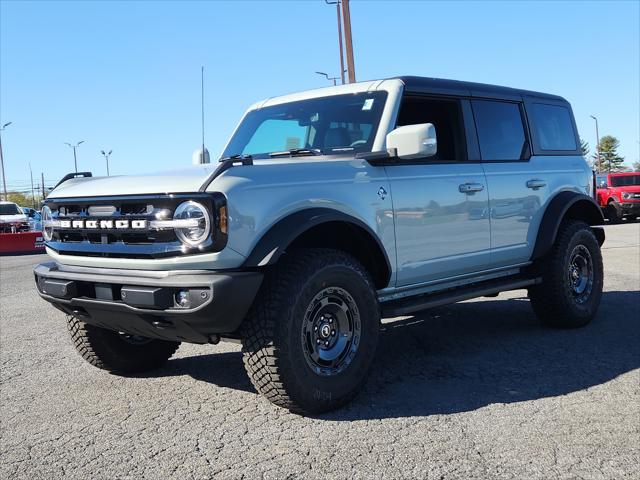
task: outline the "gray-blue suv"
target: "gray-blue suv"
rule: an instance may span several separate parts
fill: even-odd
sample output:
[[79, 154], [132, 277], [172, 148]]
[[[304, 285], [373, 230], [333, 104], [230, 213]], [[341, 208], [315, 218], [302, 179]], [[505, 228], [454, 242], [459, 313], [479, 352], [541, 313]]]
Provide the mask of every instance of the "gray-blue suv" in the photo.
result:
[[36, 283], [40, 296], [67, 314], [71, 338], [82, 357], [94, 366], [116, 373], [142, 372], [161, 366], [183, 342], [216, 343], [222, 339], [242, 342], [244, 365], [256, 389], [274, 403], [299, 413], [319, 413], [347, 403], [364, 384], [376, 350], [381, 317], [399, 317], [432, 307], [515, 289], [527, 289], [534, 312], [548, 326], [573, 328], [585, 325], [594, 317], [602, 296], [603, 270], [600, 247], [604, 241], [603, 217], [594, 199], [594, 176], [582, 155], [570, 103], [558, 96], [490, 85], [417, 77], [401, 77], [327, 88], [267, 99], [250, 107], [229, 140], [219, 162], [161, 174], [99, 178], [86, 173], [67, 175], [48, 197], [43, 212], [44, 237], [52, 261], [35, 267]]

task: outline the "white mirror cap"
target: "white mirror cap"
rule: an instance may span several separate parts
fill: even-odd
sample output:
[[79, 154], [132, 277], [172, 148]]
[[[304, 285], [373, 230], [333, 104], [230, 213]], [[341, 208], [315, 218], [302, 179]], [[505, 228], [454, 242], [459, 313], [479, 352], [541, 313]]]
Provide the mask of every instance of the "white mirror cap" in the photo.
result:
[[435, 126], [429, 122], [424, 124], [417, 124], [398, 127], [387, 135], [386, 140], [386, 145], [388, 150], [394, 149], [397, 156], [404, 159], [420, 158], [434, 156], [437, 152], [437, 140]]

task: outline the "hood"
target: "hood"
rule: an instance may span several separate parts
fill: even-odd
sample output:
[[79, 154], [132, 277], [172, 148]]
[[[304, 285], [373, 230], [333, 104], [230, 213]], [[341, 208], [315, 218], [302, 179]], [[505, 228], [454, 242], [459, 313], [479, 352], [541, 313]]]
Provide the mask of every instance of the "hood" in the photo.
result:
[[87, 197], [125, 195], [197, 192], [218, 164], [199, 165], [183, 169], [157, 173], [126, 176], [94, 177], [81, 177], [68, 180], [55, 189], [49, 194], [49, 198]]
[[611, 188], [621, 192], [639, 193], [640, 191], [640, 185], [630, 185], [626, 186], [622, 186], [612, 187]]
[[[193, 166], [185, 169], [156, 173], [125, 176], [95, 177], [80, 177], [68, 180], [55, 189], [49, 194], [48, 198], [95, 197], [100, 196], [135, 195], [173, 193], [197, 193], [220, 163], [216, 162], [210, 164]], [[341, 160], [347, 158], [352, 158], [349, 154], [330, 156], [315, 156], [287, 157], [268, 159], [254, 159], [254, 165], [275, 165], [288, 164], [293, 165]], [[239, 166], [234, 168], [251, 168]]]
[[17, 214], [13, 215], [0, 215], [0, 222], [5, 223], [13, 223], [25, 222], [29, 221], [27, 215], [23, 214]]

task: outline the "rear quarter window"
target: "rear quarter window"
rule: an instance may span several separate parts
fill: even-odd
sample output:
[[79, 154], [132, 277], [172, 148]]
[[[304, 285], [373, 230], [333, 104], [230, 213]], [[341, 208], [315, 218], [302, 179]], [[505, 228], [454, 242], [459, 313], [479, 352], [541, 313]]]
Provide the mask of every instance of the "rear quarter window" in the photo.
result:
[[577, 146], [571, 114], [568, 108], [560, 105], [554, 105], [539, 103], [531, 103], [532, 128], [538, 141], [540, 150], [553, 151], [568, 151], [572, 152], [576, 150]]

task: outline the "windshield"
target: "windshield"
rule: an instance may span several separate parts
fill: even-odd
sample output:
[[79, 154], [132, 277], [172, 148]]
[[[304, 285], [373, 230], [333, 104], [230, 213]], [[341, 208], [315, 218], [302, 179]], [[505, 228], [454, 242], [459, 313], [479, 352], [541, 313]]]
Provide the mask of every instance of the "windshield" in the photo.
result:
[[223, 157], [238, 155], [251, 155], [255, 158], [267, 158], [273, 153], [291, 151], [291, 155], [300, 154], [300, 150], [311, 150], [318, 154], [333, 155], [343, 154], [347, 152], [364, 152], [371, 151], [372, 146], [387, 96], [386, 92], [367, 92], [355, 94], [348, 94], [297, 101], [254, 110], [247, 114], [223, 153]]
[[607, 183], [607, 176], [605, 175], [598, 175], [597, 178], [597, 186], [600, 188], [605, 188], [608, 186]]
[[627, 175], [623, 176], [611, 176], [611, 182], [613, 187], [632, 186], [636, 186], [640, 185], [640, 175]]
[[12, 204], [11, 203], [7, 204], [0, 204], [0, 215], [13, 215], [22, 214], [22, 213], [16, 204]]

